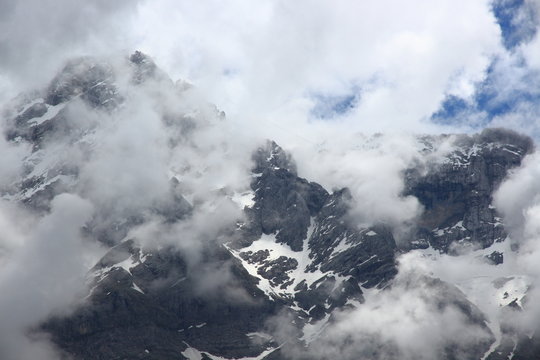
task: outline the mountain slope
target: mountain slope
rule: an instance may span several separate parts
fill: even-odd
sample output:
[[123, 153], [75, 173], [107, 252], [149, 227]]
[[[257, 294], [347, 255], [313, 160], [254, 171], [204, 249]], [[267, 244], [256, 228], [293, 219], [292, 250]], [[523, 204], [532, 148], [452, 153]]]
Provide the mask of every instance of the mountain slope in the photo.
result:
[[[9, 124], [5, 136], [10, 142], [28, 147], [20, 179], [2, 189], [2, 199], [22, 205], [37, 216], [50, 212], [51, 200], [61, 193], [72, 193], [90, 200], [95, 207], [94, 216], [81, 230], [82, 238], [108, 249], [87, 275], [87, 293], [79, 299], [77, 309], [69, 315], [52, 317], [40, 324], [66, 356], [81, 359], [322, 359], [347, 358], [404, 359], [400, 343], [385, 339], [385, 331], [347, 334], [341, 350], [331, 346], [347, 318], [383, 311], [388, 299], [408, 294], [431, 314], [458, 317], [467, 329], [473, 329], [478, 337], [438, 339], [432, 346], [433, 356], [442, 359], [481, 359], [491, 351], [490, 360], [505, 346], [524, 359], [533, 359], [527, 352], [535, 338], [514, 339], [518, 335], [499, 328], [462, 283], [450, 284], [432, 275], [408, 274], [403, 265], [403, 254], [420, 254], [421, 258], [475, 257], [495, 267], [514, 251], [501, 246], [508, 241], [503, 219], [493, 204], [493, 192], [533, 148], [531, 139], [502, 129], [486, 130], [476, 135], [421, 136], [416, 139], [419, 149], [416, 159], [404, 173], [404, 196], [415, 196], [424, 210], [405, 235], [396, 240], [394, 227], [381, 221], [364, 227], [357, 224], [349, 209], [363, 202], [345, 188], [332, 191], [299, 176], [293, 157], [272, 141], [241, 150], [248, 163], [234, 181], [224, 181], [232, 170], [227, 159], [235, 152], [230, 142], [204, 139], [210, 131], [221, 132], [224, 114], [200, 99], [183, 83], [174, 84], [146, 55], [136, 52], [120, 66], [88, 57], [70, 61], [43, 91], [22, 96], [4, 115]], [[154, 146], [142, 149], [136, 136], [143, 136]]]

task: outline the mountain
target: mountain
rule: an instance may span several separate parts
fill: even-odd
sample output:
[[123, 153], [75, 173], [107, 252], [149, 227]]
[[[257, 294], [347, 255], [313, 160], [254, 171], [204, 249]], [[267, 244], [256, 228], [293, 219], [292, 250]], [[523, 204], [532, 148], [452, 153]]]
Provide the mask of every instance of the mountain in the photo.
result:
[[[39, 217], [51, 211], [51, 201], [61, 193], [71, 193], [91, 200], [96, 209], [93, 217], [81, 230], [81, 237], [108, 250], [87, 273], [87, 293], [80, 297], [73, 313], [50, 316], [33, 331], [45, 331], [66, 359], [327, 359], [341, 358], [404, 359], [398, 342], [387, 341], [384, 332], [350, 339], [354, 349], [337, 353], [332, 345], [336, 328], [350, 315], [374, 305], [375, 313], [380, 299], [404, 292], [417, 292], [424, 306], [441, 315], [449, 312], [477, 335], [473, 337], [448, 337], [430, 345], [438, 359], [512, 359], [533, 359], [538, 353], [537, 333], [531, 337], [487, 316], [461, 284], [452, 284], [431, 275], [403, 275], [399, 261], [404, 254], [451, 258], [479, 257], [494, 268], [513, 255], [499, 245], [510, 241], [504, 220], [492, 200], [499, 185], [535, 149], [531, 138], [503, 129], [487, 129], [476, 135], [417, 136], [417, 160], [403, 172], [403, 195], [416, 198], [424, 211], [398, 239], [395, 226], [382, 220], [367, 226], [358, 224], [349, 210], [362, 202], [347, 188], [331, 190], [300, 176], [293, 156], [271, 140], [243, 150], [248, 165], [238, 187], [213, 185], [230, 171], [224, 163], [233, 152], [230, 141], [204, 141], [204, 135], [226, 123], [224, 113], [198, 98], [189, 84], [172, 82], [147, 55], [137, 52], [120, 64], [92, 58], [81, 58], [70, 61], [44, 90], [22, 95], [4, 113], [8, 141], [29, 148], [20, 178], [2, 189], [3, 200], [19, 204]], [[490, 280], [485, 285], [494, 292], [504, 289], [507, 294], [501, 312], [522, 311], [526, 295], [508, 290], [516, 279]], [[136, 141], [139, 127], [146, 137], [156, 132], [152, 149]], [[142, 126], [153, 120], [156, 126]]]

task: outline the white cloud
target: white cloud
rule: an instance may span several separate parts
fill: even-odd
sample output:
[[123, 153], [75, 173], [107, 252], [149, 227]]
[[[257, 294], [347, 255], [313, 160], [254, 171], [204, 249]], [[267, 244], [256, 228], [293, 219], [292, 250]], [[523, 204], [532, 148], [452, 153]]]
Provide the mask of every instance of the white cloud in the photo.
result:
[[457, 288], [427, 277], [429, 271], [409, 262], [414, 261], [410, 256], [401, 260], [400, 272], [391, 287], [384, 290], [372, 290], [367, 293], [367, 302], [355, 308], [334, 313], [318, 339], [309, 345], [309, 349], [284, 347], [284, 352], [294, 359], [327, 359], [331, 358], [350, 359], [367, 358], [377, 360], [406, 359], [423, 359], [452, 358], [448, 352], [453, 350], [455, 358], [470, 358], [467, 352], [482, 343], [489, 343], [492, 335], [483, 325], [482, 317], [478, 315], [478, 310], [470, 306]]
[[404, 225], [409, 224], [421, 213], [422, 207], [416, 198], [409, 196], [403, 196], [404, 186], [403, 172], [415, 164], [427, 160], [421, 157], [419, 144], [414, 136], [405, 134], [383, 135], [368, 137], [358, 133], [354, 133], [347, 136], [340, 136], [330, 137], [323, 143], [310, 146], [305, 145], [292, 149], [297, 161], [300, 175], [312, 181], [318, 182], [330, 191], [337, 188], [348, 187], [351, 191], [354, 200], [351, 216], [358, 225], [371, 225], [378, 222], [382, 222], [394, 227], [397, 231]]
[[20, 240], [0, 262], [0, 291], [3, 295], [0, 299], [0, 311], [3, 315], [0, 325], [0, 345], [2, 357], [17, 360], [34, 358], [47, 359], [57, 359], [58, 357], [53, 348], [37, 330], [35, 334], [28, 332], [45, 319], [53, 312], [64, 314], [70, 312], [70, 306], [77, 295], [81, 294], [85, 287], [85, 276], [89, 263], [95, 261], [96, 249], [83, 242], [80, 229], [83, 224], [91, 215], [92, 207], [88, 202], [74, 195], [64, 194], [58, 196], [53, 200], [51, 213], [35, 223], [30, 233], [18, 229], [16, 222], [4, 222], [9, 234], [15, 234]]
[[[52, 0], [33, 0], [29, 1], [3, 0], [0, 4], [0, 70], [2, 74], [0, 89], [7, 88], [12, 93], [43, 85], [69, 56], [117, 51], [128, 38], [122, 28], [137, 2], [124, 0], [111, 2], [103, 0], [86, 1]], [[10, 99], [9, 95], [1, 93], [0, 102]]]
[[[347, 91], [352, 82], [362, 88], [359, 106], [347, 119], [346, 126], [368, 132], [392, 129], [430, 129], [422, 120], [436, 110], [445, 93], [470, 95], [472, 83], [482, 79], [491, 57], [501, 51], [499, 29], [491, 12], [489, 1], [447, 1], [429, 2], [371, 1], [305, 2], [267, 1], [255, 4], [245, 1], [184, 3], [163, 0], [141, 4], [139, 8], [139, 18], [135, 24], [138, 46], [149, 52], [176, 77], [184, 77], [191, 80], [234, 120], [242, 119], [242, 125], [259, 132], [255, 124], [273, 122], [287, 129], [306, 132], [309, 107], [303, 105], [312, 91], [333, 93]], [[459, 9], [459, 17], [448, 16]]]

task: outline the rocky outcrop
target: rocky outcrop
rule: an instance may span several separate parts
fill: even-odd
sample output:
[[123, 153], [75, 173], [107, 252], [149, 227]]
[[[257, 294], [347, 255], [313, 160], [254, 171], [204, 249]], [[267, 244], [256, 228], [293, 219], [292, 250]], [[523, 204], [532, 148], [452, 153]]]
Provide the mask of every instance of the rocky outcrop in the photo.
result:
[[[406, 187], [405, 194], [415, 196], [424, 207], [424, 211], [418, 222], [418, 228], [413, 238], [412, 247], [420, 248], [430, 246], [441, 251], [456, 254], [467, 248], [486, 248], [493, 244], [506, 238], [506, 232], [500, 216], [493, 205], [493, 193], [511, 169], [519, 166], [525, 155], [531, 152], [533, 147], [531, 139], [508, 130], [498, 129], [488, 129], [477, 135], [472, 136], [460, 135], [453, 139], [453, 150], [442, 159], [428, 164], [427, 168], [413, 168], [406, 171]], [[426, 152], [433, 151], [433, 144], [441, 139], [425, 138]]]
[[[134, 240], [124, 241], [109, 251], [90, 272], [88, 302], [69, 318], [57, 318], [46, 323], [45, 328], [52, 333], [55, 341], [62, 349], [78, 358], [176, 358], [188, 348], [227, 358], [255, 356], [279, 346], [271, 337], [253, 342], [251, 333], [265, 333], [268, 320], [284, 312], [293, 314], [300, 339], [304, 325], [321, 321], [335, 310], [364, 303], [361, 286], [365, 288], [386, 285], [396, 273], [395, 256], [396, 248], [391, 232], [383, 227], [359, 229], [347, 222], [347, 212], [350, 193], [345, 189], [330, 195], [319, 185], [298, 177], [292, 159], [274, 142], [256, 151], [252, 186], [253, 190], [253, 205], [245, 208], [247, 222], [238, 228], [236, 238], [226, 246], [212, 241], [206, 244], [202, 258], [195, 264], [190, 263], [188, 255], [171, 247], [157, 250], [140, 248]], [[216, 268], [227, 274], [222, 283], [205, 288], [202, 274]], [[169, 214], [163, 218], [172, 218], [172, 223], [183, 220]], [[141, 337], [145, 333], [153, 334], [147, 339]]]
[[[269, 300], [256, 286], [256, 282], [223, 247], [209, 244], [203, 255], [205, 260], [190, 266], [185, 256], [173, 248], [146, 251], [129, 240], [113, 248], [99, 261], [89, 274], [90, 288], [86, 304], [68, 318], [55, 318], [45, 324], [45, 329], [53, 334], [54, 341], [65, 351], [79, 359], [120, 359], [124, 358], [167, 359], [182, 359], [181, 353], [189, 346], [229, 358], [256, 356], [270, 346], [276, 346], [270, 340], [255, 344], [248, 334], [259, 331], [262, 324], [279, 309], [276, 303]], [[205, 288], [203, 275], [210, 265], [231, 276], [219, 284]]]
[[298, 177], [296, 173], [296, 167], [289, 154], [285, 153], [275, 142], [268, 142], [265, 147], [258, 148], [253, 157], [255, 164], [253, 171], [254, 179], [251, 186], [255, 193], [254, 199], [255, 205], [247, 210], [250, 221], [247, 228], [256, 236], [262, 234], [276, 234], [277, 242], [286, 244], [294, 251], [303, 251], [303, 241], [307, 236], [307, 232], [310, 225], [310, 218], [318, 213], [329, 195], [320, 185]]

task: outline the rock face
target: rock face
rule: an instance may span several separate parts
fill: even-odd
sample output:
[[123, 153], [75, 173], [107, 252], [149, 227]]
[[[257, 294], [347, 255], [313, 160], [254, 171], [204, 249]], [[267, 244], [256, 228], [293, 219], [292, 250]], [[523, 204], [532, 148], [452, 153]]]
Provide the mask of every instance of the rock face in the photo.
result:
[[[415, 196], [425, 209], [417, 223], [408, 245], [398, 248], [392, 228], [382, 223], [362, 228], [351, 222], [348, 212], [355, 200], [347, 187], [330, 192], [318, 184], [300, 177], [292, 156], [271, 140], [253, 151], [249, 191], [231, 195], [223, 188], [216, 192], [240, 205], [241, 219], [230, 228], [201, 240], [196, 254], [178, 245], [183, 238], [193, 235], [182, 226], [197, 217], [201, 204], [190, 197], [180, 176], [171, 176], [159, 199], [121, 211], [113, 211], [114, 204], [107, 204], [81, 229], [88, 239], [98, 241], [109, 248], [108, 252], [88, 273], [88, 293], [72, 315], [47, 319], [41, 326], [69, 359], [287, 359], [293, 354], [305, 353], [292, 358], [335, 359], [334, 355], [319, 351], [317, 343], [326, 336], [325, 329], [335, 321], [335, 313], [364, 306], [368, 292], [383, 292], [391, 289], [398, 270], [396, 257], [405, 251], [430, 248], [457, 256], [468, 248], [486, 248], [505, 239], [506, 231], [492, 201], [493, 192], [512, 168], [517, 167], [533, 147], [528, 138], [503, 130], [487, 130], [476, 136], [419, 137], [425, 156], [436, 152], [439, 143], [451, 140], [453, 148], [448, 154], [406, 170], [404, 195]], [[72, 113], [73, 107], [82, 106], [99, 114], [113, 114], [124, 106], [127, 98], [120, 92], [114, 67], [89, 57], [69, 62], [44, 91], [25, 98], [7, 117], [10, 127], [5, 135], [10, 141], [27, 144], [32, 148], [21, 179], [2, 192], [2, 198], [22, 204], [36, 213], [47, 213], [53, 197], [66, 191], [86, 195], [79, 166], [63, 154], [65, 146], [76, 144], [85, 162], [100, 144], [92, 140], [99, 123], [91, 121], [81, 122]], [[451, 308], [469, 324], [487, 335], [484, 340], [474, 344], [449, 343], [439, 354], [440, 359], [481, 359], [494, 341], [484, 316], [458, 288], [433, 278], [425, 277], [407, 285], [426, 288], [435, 309]], [[132, 86], [149, 87], [157, 81], [166, 83], [175, 94], [179, 91], [146, 55], [136, 51], [128, 60], [129, 81]], [[174, 150], [190, 143], [192, 134], [200, 124], [188, 114], [166, 110], [161, 120], [170, 134], [167, 145]], [[131, 235], [135, 229], [156, 223], [180, 239], [158, 247]], [[373, 339], [371, 346], [353, 354], [353, 358], [384, 355], [389, 359], [400, 359], [391, 346]], [[285, 342], [272, 331], [272, 321], [286, 317], [292, 328]], [[517, 358], [532, 359], [528, 339], [511, 342]], [[496, 265], [502, 263], [505, 253], [493, 251], [483, 259]], [[223, 114], [213, 109], [205, 109], [216, 117], [221, 121]], [[505, 352], [510, 340], [499, 345]], [[202, 222], [211, 228], [210, 219]]]
[[52, 81], [48, 87], [44, 101], [48, 105], [55, 106], [68, 101], [75, 97], [79, 96], [86, 102], [94, 107], [99, 107], [112, 108], [116, 106], [122, 101], [114, 84], [114, 73], [112, 68], [106, 63], [100, 63], [96, 62], [91, 58], [82, 58], [76, 60], [70, 61], [64, 68]]
[[[336, 309], [364, 302], [360, 285], [366, 288], [386, 285], [397, 271], [394, 262], [396, 247], [391, 232], [383, 228], [357, 229], [345, 221], [349, 192], [345, 189], [330, 195], [320, 186], [297, 177], [291, 158], [274, 143], [269, 143], [254, 154], [255, 164], [252, 185], [254, 205], [245, 208], [249, 222], [240, 225], [234, 240], [230, 244], [208, 243], [200, 263], [190, 266], [182, 253], [170, 248], [157, 251], [143, 249], [132, 240], [124, 241], [115, 247], [89, 272], [90, 290], [87, 304], [68, 319], [54, 319], [45, 324], [45, 328], [54, 335], [54, 341], [70, 354], [82, 359], [98, 358], [179, 358], [179, 354], [192, 347], [200, 351], [227, 358], [256, 356], [279, 346], [270, 337], [252, 341], [256, 333], [264, 333], [267, 321], [285, 311], [295, 315], [300, 336], [303, 325], [319, 321]], [[209, 292], [199, 290], [202, 273], [210, 267], [229, 274], [223, 288], [215, 287]], [[264, 221], [264, 211], [274, 215], [271, 224]], [[153, 335], [149, 339], [140, 336], [149, 332]], [[275, 235], [285, 232], [286, 238]], [[276, 194], [281, 201], [277, 201], [272, 194]]]
[[[492, 196], [494, 191], [512, 168], [518, 167], [525, 155], [532, 151], [533, 145], [530, 139], [507, 130], [489, 129], [476, 136], [459, 136], [454, 140], [455, 150], [451, 151], [442, 162], [430, 164], [427, 169], [410, 169], [406, 175], [407, 182], [405, 194], [416, 196], [425, 209], [418, 223], [418, 230], [414, 237], [413, 247], [431, 247], [444, 252], [457, 253], [467, 247], [478, 248], [487, 248], [495, 242], [503, 241], [507, 236], [500, 216], [492, 204]], [[425, 152], [433, 151], [433, 144], [437, 139], [424, 138], [426, 146]]]
[[[256, 280], [247, 273], [225, 248], [218, 246], [210, 246], [203, 252], [206, 259], [197, 266], [190, 266], [184, 255], [171, 248], [148, 252], [136, 246], [131, 239], [111, 249], [89, 273], [90, 291], [87, 304], [68, 319], [52, 319], [44, 327], [53, 334], [55, 342], [68, 353], [82, 359], [121, 359], [126, 358], [165, 359], [182, 358], [182, 353], [190, 346], [230, 358], [260, 355], [265, 346], [277, 346], [270, 341], [266, 340], [257, 345], [248, 334], [257, 332], [261, 324], [279, 308], [256, 287]], [[201, 264], [210, 264], [230, 274], [231, 280], [209, 290], [200, 285], [205, 269]]]
[[[252, 186], [254, 204], [246, 210], [248, 222], [242, 225], [240, 240], [232, 245], [246, 265], [255, 269], [257, 274], [270, 281], [269, 295], [292, 299], [307, 298], [297, 292], [316, 290], [320, 286], [334, 287], [340, 284], [356, 291], [358, 301], [362, 301], [360, 289], [357, 285], [350, 287], [346, 284], [361, 284], [366, 288], [385, 285], [396, 272], [394, 257], [397, 250], [391, 231], [381, 226], [370, 228], [358, 228], [347, 220], [348, 203], [352, 200], [349, 190], [343, 189], [330, 194], [319, 185], [298, 177], [296, 173], [296, 167], [288, 155], [274, 142], [268, 142], [267, 146], [258, 149], [255, 154]], [[314, 305], [300, 302], [296, 304], [307, 311]], [[267, 243], [268, 248], [260, 249], [260, 239]], [[274, 280], [279, 275], [279, 281]]]
[[327, 192], [319, 185], [297, 177], [296, 166], [285, 152], [274, 142], [269, 142], [266, 147], [258, 149], [254, 156], [255, 166], [254, 172], [256, 176], [253, 182], [252, 187], [255, 192], [254, 200], [256, 204], [252, 209], [250, 214], [253, 224], [249, 224], [255, 234], [272, 234], [277, 233], [276, 238], [277, 242], [288, 245], [294, 252], [302, 251], [303, 241], [307, 236], [308, 228], [310, 224], [310, 218], [319, 212], [328, 196]]

